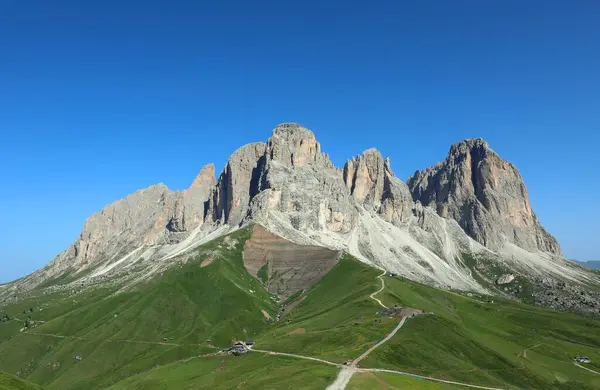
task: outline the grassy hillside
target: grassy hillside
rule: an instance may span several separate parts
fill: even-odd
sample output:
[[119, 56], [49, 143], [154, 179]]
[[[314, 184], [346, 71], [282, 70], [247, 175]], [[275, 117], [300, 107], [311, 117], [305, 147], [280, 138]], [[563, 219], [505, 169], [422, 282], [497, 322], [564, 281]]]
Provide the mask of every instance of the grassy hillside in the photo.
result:
[[[233, 340], [254, 337], [267, 327], [265, 315], [274, 315], [276, 303], [260, 282], [247, 273], [242, 263], [242, 248], [249, 231], [241, 230], [226, 238], [214, 241], [201, 247], [184, 263], [179, 264], [163, 274], [131, 291], [114, 294], [110, 291], [96, 291], [93, 295], [75, 298], [72, 304], [67, 297], [54, 301], [60, 305], [50, 305], [37, 314], [35, 307], [31, 317], [35, 320], [43, 318], [46, 322], [23, 333], [15, 333], [14, 323], [0, 323], [0, 334], [13, 332], [13, 338], [0, 345], [0, 369], [14, 373], [50, 388], [95, 388], [108, 385], [156, 366], [211, 352], [230, 345]], [[29, 300], [3, 309], [12, 317], [32, 306], [39, 307], [47, 302], [35, 305]]]
[[381, 284], [377, 277], [381, 271], [367, 266], [348, 255], [344, 255], [339, 262], [323, 279], [300, 298], [301, 302], [294, 310], [257, 339], [260, 348], [324, 358], [341, 363], [359, 355], [370, 346], [391, 331], [397, 323], [395, 319], [377, 317], [377, 312], [382, 308], [368, 296], [377, 290]]
[[42, 388], [24, 380], [2, 372], [0, 372], [0, 390], [37, 390]]
[[[202, 246], [167, 271], [131, 290], [117, 292], [118, 286], [74, 293], [32, 294], [26, 300], [0, 308], [0, 317], [6, 315], [10, 319], [0, 324], [0, 369], [51, 389], [69, 389], [237, 388], [325, 388], [337, 376], [336, 367], [317, 362], [253, 352], [239, 357], [213, 355], [217, 350], [228, 346], [236, 339], [255, 339], [257, 349], [316, 357], [338, 363], [354, 359], [389, 333], [400, 319], [380, 316], [381, 306], [368, 296], [381, 287], [380, 272], [345, 254], [323, 279], [306, 291], [300, 291], [279, 304], [266, 290], [262, 281], [248, 274], [242, 260], [243, 245], [250, 232], [244, 229]], [[600, 372], [600, 322], [572, 314], [554, 312], [525, 304], [491, 297], [466, 296], [439, 290], [400, 278], [384, 278], [386, 287], [378, 296], [386, 305], [418, 308], [434, 314], [409, 319], [396, 335], [359, 364], [364, 368], [382, 368], [471, 384], [503, 388], [570, 389], [600, 388], [600, 375], [575, 366], [571, 357], [586, 354], [592, 361], [587, 368]], [[440, 389], [452, 386], [395, 374], [368, 372], [353, 377], [348, 389], [394, 388]], [[272, 320], [284, 306], [286, 312], [278, 323]], [[21, 329], [29, 316], [31, 325], [22, 333]]]
[[431, 381], [413, 378], [405, 376], [382, 372], [365, 372], [353, 376], [346, 389], [351, 390], [376, 389], [402, 389], [425, 390], [448, 390], [465, 389], [465, 387], [439, 383]]
[[112, 390], [124, 390], [181, 389], [185, 388], [196, 389], [299, 389], [323, 389], [332, 382], [337, 374], [335, 367], [304, 360], [254, 353], [238, 357], [230, 356], [195, 359], [188, 362], [166, 366], [125, 380], [110, 388]]
[[[384, 368], [447, 379], [500, 387], [549, 389], [586, 388], [600, 388], [600, 376], [575, 366], [571, 358], [576, 355], [588, 355], [594, 363], [600, 361], [600, 322], [572, 314], [554, 312], [525, 304], [494, 298], [478, 298], [464, 297], [398, 278], [387, 278], [383, 298], [386, 304], [416, 307], [435, 312], [434, 316], [425, 316], [412, 319], [391, 341], [377, 350], [364, 361], [362, 366]], [[599, 372], [597, 363], [586, 366]]]

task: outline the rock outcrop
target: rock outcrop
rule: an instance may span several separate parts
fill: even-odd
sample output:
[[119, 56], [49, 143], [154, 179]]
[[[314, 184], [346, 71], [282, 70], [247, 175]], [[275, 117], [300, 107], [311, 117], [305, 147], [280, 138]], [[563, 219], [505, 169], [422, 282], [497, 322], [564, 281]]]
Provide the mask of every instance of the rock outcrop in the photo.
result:
[[270, 218], [277, 218], [284, 221], [296, 230], [303, 232], [331, 232], [347, 233], [355, 226], [356, 210], [347, 191], [340, 171], [332, 164], [327, 155], [321, 152], [321, 148], [312, 131], [299, 125], [290, 123], [277, 126], [267, 142], [265, 152], [258, 163], [253, 191], [255, 195], [252, 201], [250, 220], [266, 222]]
[[501, 275], [496, 281], [496, 284], [501, 285], [507, 284], [512, 282], [515, 278], [515, 276], [511, 274], [503, 274], [505, 275]]
[[246, 145], [240, 148], [231, 155], [223, 171], [220, 175], [216, 186], [208, 203], [207, 214], [209, 221], [232, 225], [236, 225], [240, 223], [247, 213], [249, 203], [251, 196], [251, 189], [252, 179], [260, 159], [265, 150], [265, 144], [261, 142]]
[[187, 190], [180, 192], [170, 190], [162, 183], [139, 190], [107, 206], [87, 219], [77, 240], [67, 249], [54, 258], [48, 265], [32, 274], [25, 279], [26, 286], [34, 286], [46, 280], [67, 272], [75, 274], [89, 268], [94, 268], [103, 263], [109, 263], [119, 260], [133, 250], [141, 247], [166, 244], [181, 241], [192, 231], [202, 225], [204, 221], [205, 207], [208, 197], [215, 185], [214, 165], [210, 164], [204, 167]]
[[[205, 215], [206, 203], [215, 185], [215, 169], [214, 164], [209, 164], [202, 168], [189, 188], [182, 192], [178, 192], [171, 194], [175, 199], [175, 204], [166, 227], [168, 231], [175, 233], [188, 232], [193, 230], [203, 224]], [[160, 232], [160, 225], [157, 227]]]
[[470, 139], [453, 144], [445, 161], [422, 171], [418, 171], [407, 181], [413, 198], [424, 206], [433, 206], [441, 217], [455, 219], [470, 237], [492, 250], [500, 250], [507, 241], [529, 251], [541, 251], [561, 255], [560, 248], [556, 240], [544, 230], [530, 206], [527, 190], [517, 168], [501, 158], [481, 139]]
[[389, 158], [383, 159], [381, 153], [373, 148], [366, 151], [361, 155], [346, 162], [343, 171], [344, 182], [355, 200], [367, 208], [376, 212], [386, 221], [397, 225], [408, 222], [414, 206], [410, 192], [406, 184], [396, 178], [390, 166]]

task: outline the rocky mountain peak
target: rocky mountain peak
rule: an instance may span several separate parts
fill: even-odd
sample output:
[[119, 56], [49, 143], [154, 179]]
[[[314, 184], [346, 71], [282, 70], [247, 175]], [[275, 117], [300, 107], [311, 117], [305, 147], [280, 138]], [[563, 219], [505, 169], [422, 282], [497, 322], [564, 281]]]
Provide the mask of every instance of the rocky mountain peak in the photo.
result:
[[310, 130], [297, 123], [291, 122], [285, 122], [276, 126], [272, 131], [272, 137], [279, 137], [287, 139], [290, 138], [315, 138], [314, 133]]
[[343, 169], [343, 175], [346, 186], [352, 195], [360, 202], [364, 202], [368, 198], [371, 200], [380, 199], [383, 192], [384, 178], [384, 161], [380, 152], [374, 148], [363, 151], [362, 155], [357, 156], [352, 159], [347, 161]]
[[319, 143], [316, 139], [313, 132], [295, 123], [284, 123], [279, 125], [273, 130], [272, 135], [267, 142], [266, 151], [266, 155], [269, 160], [278, 162], [291, 167], [295, 167], [316, 164], [321, 164], [332, 165], [327, 156], [321, 153], [321, 147]]
[[216, 184], [215, 175], [215, 167], [212, 163], [204, 166], [197, 175], [188, 190], [191, 190], [195, 188], [200, 188], [208, 186], [213, 186]]
[[470, 236], [482, 244], [494, 250], [501, 249], [507, 241], [530, 251], [542, 251], [560, 254], [560, 249], [555, 239], [542, 228], [531, 208], [526, 187], [516, 167], [503, 159], [482, 139], [468, 139], [452, 145], [445, 161], [422, 171], [417, 171], [413, 177], [409, 178], [408, 183], [414, 200], [435, 208], [441, 217], [455, 219]]
[[489, 149], [489, 144], [484, 139], [480, 138], [472, 138], [466, 139], [452, 144], [449, 153], [451, 155], [459, 153], [463, 153], [469, 150], [477, 149], [482, 150]]
[[266, 145], [262, 142], [256, 142], [242, 146], [231, 155], [217, 182], [208, 202], [206, 212], [207, 218], [212, 222], [218, 222], [234, 225], [238, 224], [244, 217], [247, 211], [252, 192], [251, 186], [259, 161], [264, 154]]
[[407, 221], [413, 205], [410, 193], [405, 183], [396, 178], [391, 168], [389, 158], [384, 159], [379, 151], [373, 147], [352, 159], [347, 161], [342, 172], [346, 187], [355, 200], [366, 207], [380, 214], [384, 220], [396, 224], [400, 224]]

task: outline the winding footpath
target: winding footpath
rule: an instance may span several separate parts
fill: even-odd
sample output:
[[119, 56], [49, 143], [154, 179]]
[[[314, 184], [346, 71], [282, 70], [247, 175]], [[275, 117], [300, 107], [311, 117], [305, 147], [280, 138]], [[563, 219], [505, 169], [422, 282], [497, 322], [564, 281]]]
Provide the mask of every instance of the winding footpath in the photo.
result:
[[575, 365], [583, 369], [599, 375], [600, 375], [600, 372], [598, 372], [594, 370], [592, 370], [577, 363], [575, 363]]
[[370, 293], [370, 298], [374, 300], [379, 303], [379, 305], [383, 307], [384, 308], [388, 308], [377, 298], [375, 298], [375, 294], [376, 295], [382, 291], [385, 287], [385, 283], [383, 277], [386, 273], [387, 271], [384, 270], [382, 274], [377, 277], [377, 278], [381, 280], [381, 285], [380, 289], [375, 292], [371, 294]]
[[488, 387], [475, 385], [452, 381], [435, 378], [413, 374], [405, 372], [383, 369], [374, 369], [360, 369], [359, 372], [383, 372], [402, 375], [420, 379], [428, 380], [437, 382], [442, 383], [456, 385], [473, 388], [489, 390], [505, 390], [501, 388]]
[[[352, 362], [349, 366], [343, 366], [336, 379], [332, 384], [328, 386], [326, 390], [344, 390], [354, 374], [359, 370], [357, 367], [358, 363], [369, 355], [374, 350], [385, 343], [393, 337], [404, 324], [407, 318], [403, 316], [397, 326], [383, 339], [378, 342], [354, 360]], [[387, 308], [375, 295], [379, 294], [385, 287], [385, 282], [383, 277], [386, 273], [385, 269], [377, 278], [381, 280], [381, 287], [374, 293], [370, 294], [370, 298], [376, 301], [382, 308]]]
[[249, 351], [268, 354], [271, 355], [276, 355], [292, 357], [298, 358], [302, 359], [315, 361], [331, 365], [339, 367], [342, 365], [340, 364], [321, 359], [317, 358], [299, 355], [287, 353], [278, 352], [263, 350], [258, 350], [250, 347]]

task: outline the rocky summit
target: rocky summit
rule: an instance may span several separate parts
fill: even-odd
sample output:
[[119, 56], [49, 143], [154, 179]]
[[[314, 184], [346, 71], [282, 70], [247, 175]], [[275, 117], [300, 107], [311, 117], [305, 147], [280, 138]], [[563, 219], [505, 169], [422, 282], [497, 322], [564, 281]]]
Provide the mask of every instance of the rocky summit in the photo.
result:
[[[436, 287], [495, 293], [518, 297], [523, 295], [524, 285], [535, 285], [534, 280], [550, 281], [544, 286], [565, 283], [581, 288], [598, 283], [598, 276], [564, 259], [557, 241], [540, 224], [531, 207], [526, 187], [516, 167], [503, 159], [481, 139], [470, 139], [452, 145], [445, 161], [414, 174], [406, 183], [395, 176], [390, 160], [373, 148], [348, 160], [342, 169], [336, 167], [322, 149], [313, 132], [296, 123], [285, 123], [276, 127], [268, 140], [242, 146], [229, 157], [222, 172], [216, 178], [214, 164], [204, 166], [186, 191], [172, 191], [162, 184], [150, 186], [111, 204], [89, 218], [74, 243], [42, 269], [2, 289], [0, 294], [6, 294], [59, 280], [86, 283], [107, 279], [132, 269], [144, 269], [140, 279], [146, 279], [168, 267], [171, 261], [208, 241], [253, 223], [295, 244], [346, 252], [369, 264]], [[527, 291], [533, 297], [537, 291]]]
[[488, 146], [487, 142], [481, 139], [469, 139], [452, 145], [445, 161], [422, 171], [417, 171], [408, 181], [413, 198], [424, 205], [433, 207], [440, 217], [455, 219], [468, 235], [483, 245], [493, 250], [501, 250], [507, 241], [529, 251], [540, 251], [560, 255], [561, 251], [556, 239], [543, 229], [531, 207], [526, 187], [516, 167], [503, 159]]

